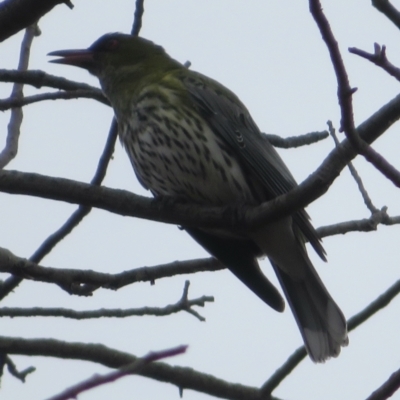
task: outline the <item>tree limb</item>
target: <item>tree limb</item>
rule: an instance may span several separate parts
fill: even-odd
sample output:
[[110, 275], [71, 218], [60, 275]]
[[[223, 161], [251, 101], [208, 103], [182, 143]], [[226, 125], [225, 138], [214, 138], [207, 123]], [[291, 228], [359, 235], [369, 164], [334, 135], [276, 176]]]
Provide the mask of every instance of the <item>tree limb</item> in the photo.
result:
[[169, 357], [179, 355], [185, 353], [188, 346], [179, 346], [177, 347], [155, 352], [151, 352], [147, 355], [141, 358], [137, 358], [134, 362], [115, 371], [102, 375], [96, 375], [65, 390], [61, 393], [50, 398], [47, 400], [62, 400], [77, 399], [78, 395], [86, 391], [104, 384], [110, 383], [130, 374], [137, 374], [147, 365], [152, 362]]
[[400, 369], [399, 369], [391, 375], [387, 381], [385, 382], [366, 399], [367, 400], [385, 400], [392, 396], [400, 387]]
[[319, 0], [309, 0], [310, 7], [310, 11], [315, 20], [328, 49], [337, 80], [338, 86], [338, 98], [341, 111], [341, 129], [359, 154], [363, 155], [367, 161], [368, 161], [388, 179], [399, 188], [400, 186], [400, 172], [366, 142], [360, 137], [355, 127], [353, 111], [352, 96], [356, 89], [350, 87], [348, 76], [341, 56], [338, 44], [333, 34], [328, 21], [324, 14]]
[[[278, 197], [257, 207], [243, 207], [239, 210], [233, 207], [203, 207], [173, 202], [156, 201], [124, 191], [94, 186], [66, 179], [45, 177], [38, 174], [24, 173], [13, 171], [0, 171], [0, 191], [9, 193], [30, 195], [100, 208], [123, 215], [128, 215], [162, 222], [192, 226], [211, 227], [240, 228], [252, 226], [256, 227], [271, 221], [277, 220], [299, 209], [304, 207], [324, 194], [343, 169], [357, 154], [346, 138], [339, 146], [332, 150], [317, 170], [313, 173], [295, 189], [284, 195]], [[369, 118], [358, 127], [358, 132], [361, 138], [370, 144], [375, 140], [400, 118], [400, 95], [398, 95]]]
[[[101, 344], [72, 343], [51, 339], [26, 339], [0, 336], [0, 352], [10, 354], [14, 354], [30, 356], [40, 356], [55, 357], [61, 359], [68, 359], [89, 361], [103, 365], [112, 368], [120, 368], [136, 361], [138, 358], [130, 354], [109, 348]], [[143, 368], [138, 374], [158, 381], [170, 383], [177, 386], [180, 390], [189, 389], [202, 393], [221, 398], [233, 400], [278, 400], [278, 398], [261, 396], [258, 388], [231, 383], [207, 374], [196, 371], [191, 368], [175, 366], [171, 366], [160, 362], [155, 362]]]
[[[157, 279], [183, 274], [195, 273], [205, 271], [215, 271], [227, 268], [213, 258], [208, 258], [183, 261], [176, 261], [171, 263], [150, 267], [143, 267], [130, 270], [115, 274], [102, 273], [91, 270], [75, 269], [64, 269], [40, 266], [33, 262], [16, 256], [9, 251], [5, 249], [0, 248], [0, 272], [9, 273], [20, 278], [51, 283], [55, 283], [71, 294], [86, 295], [91, 295], [94, 290], [100, 287], [107, 289], [116, 290], [136, 282], [149, 282], [153, 283]], [[85, 285], [90, 286], [87, 290]]]
[[[386, 291], [373, 301], [361, 311], [352, 317], [347, 321], [348, 325], [348, 330], [349, 332], [361, 325], [379, 311], [386, 307], [400, 292], [400, 279], [398, 281], [386, 290]], [[295, 350], [288, 359], [265, 383], [262, 387], [262, 391], [267, 394], [272, 392], [293, 370], [307, 355], [304, 345]]]
[[295, 136], [286, 137], [282, 137], [277, 135], [263, 133], [263, 134], [273, 146], [286, 149], [291, 148], [296, 148], [301, 146], [313, 144], [325, 139], [330, 135], [326, 130], [321, 132], [311, 132], [306, 134]]
[[386, 54], [386, 47], [378, 44], [374, 42], [374, 53], [369, 53], [357, 48], [353, 47], [347, 50], [351, 53], [357, 55], [368, 60], [378, 66], [384, 70], [389, 74], [394, 77], [400, 82], [400, 69], [388, 61]]
[[[18, 107], [12, 108], [11, 112], [10, 121], [8, 125], [8, 131], [5, 148], [0, 153], [0, 169], [4, 168], [12, 159], [16, 157], [18, 150], [19, 139], [23, 116], [22, 107]], [[28, 69], [30, 53], [30, 50], [34, 37], [37, 33], [38, 29], [36, 23], [26, 29], [21, 45], [19, 62], [17, 71], [24, 72]], [[10, 98], [15, 101], [20, 101], [24, 98], [23, 91], [23, 84], [19, 83], [14, 83]]]
[[[90, 213], [92, 207], [83, 206], [79, 206], [71, 215], [65, 223], [56, 231], [49, 236], [41, 245], [30, 258], [30, 261], [37, 263], [41, 260], [64, 238], [71, 233], [74, 228]], [[114, 151], [118, 128], [116, 121], [113, 119], [105, 146], [101, 155], [94, 175], [91, 181], [91, 185], [100, 185], [105, 176], [110, 160]], [[0, 300], [7, 296], [12, 291], [17, 287], [22, 280], [22, 278], [17, 276], [13, 276], [4, 281], [0, 286]]]
[[43, 308], [39, 307], [29, 308], [16, 308], [6, 307], [0, 308], [0, 317], [9, 317], [13, 318], [18, 317], [60, 317], [78, 320], [88, 319], [109, 318], [124, 318], [134, 316], [154, 316], [161, 317], [185, 311], [194, 316], [201, 321], [205, 321], [205, 318], [198, 314], [192, 307], [195, 306], [204, 307], [206, 302], [214, 302], [214, 297], [210, 296], [205, 296], [195, 299], [189, 299], [188, 296], [189, 281], [186, 281], [183, 293], [181, 297], [175, 304], [171, 304], [164, 307], [146, 307], [126, 309], [105, 309], [78, 311], [77, 310], [61, 308]]
[[400, 12], [387, 0], [372, 0], [372, 5], [378, 10], [382, 13], [400, 29]]
[[73, 6], [70, 0], [4, 0], [0, 5], [0, 42], [1, 42], [20, 31], [35, 23], [44, 15], [50, 11], [56, 6], [60, 4], [65, 4], [72, 10]]
[[28, 84], [37, 88], [48, 87], [68, 91], [72, 91], [80, 89], [83, 90], [89, 90], [98, 94], [99, 100], [105, 98], [102, 90], [85, 83], [77, 82], [53, 75], [48, 74], [41, 70], [20, 71], [16, 70], [0, 69], [0, 82], [7, 82]]
[[43, 101], [50, 100], [55, 100], [62, 99], [66, 100], [73, 99], [85, 98], [92, 99], [96, 100], [106, 105], [109, 105], [107, 100], [103, 97], [99, 97], [99, 93], [89, 90], [78, 89], [73, 91], [62, 91], [46, 93], [28, 96], [18, 99], [14, 98], [0, 99], [0, 111], [5, 111], [11, 108], [16, 107], [21, 107]]

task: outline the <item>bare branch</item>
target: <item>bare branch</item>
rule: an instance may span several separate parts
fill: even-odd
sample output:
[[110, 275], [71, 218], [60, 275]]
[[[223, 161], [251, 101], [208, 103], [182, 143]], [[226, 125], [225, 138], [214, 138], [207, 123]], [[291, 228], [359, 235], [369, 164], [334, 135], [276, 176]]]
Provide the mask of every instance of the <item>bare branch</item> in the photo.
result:
[[344, 131], [351, 142], [357, 145], [359, 141], [358, 137], [354, 138], [355, 134], [355, 128], [353, 116], [352, 96], [354, 92], [354, 89], [350, 87], [348, 76], [341, 56], [338, 44], [332, 32], [328, 21], [324, 14], [319, 0], [310, 0], [309, 3], [310, 11], [318, 27], [329, 52], [333, 67], [335, 72], [338, 85], [338, 98], [341, 111], [341, 131]]
[[[349, 332], [355, 329], [379, 311], [387, 306], [400, 292], [400, 280], [399, 280], [390, 287], [381, 295], [361, 311], [349, 319], [347, 323]], [[266, 382], [261, 389], [264, 394], [268, 394], [272, 392], [293, 370], [307, 355], [305, 348], [302, 346], [295, 350], [288, 359]]]
[[382, 13], [390, 20], [400, 29], [400, 12], [387, 0], [372, 0], [372, 5], [378, 10]]
[[387, 381], [385, 382], [366, 399], [367, 400], [385, 400], [392, 396], [400, 387], [400, 369], [399, 369], [391, 375]]
[[142, 25], [142, 20], [144, 12], [144, 0], [136, 0], [135, 4], [134, 21], [131, 32], [132, 35], [137, 36], [138, 36]]
[[[363, 182], [352, 162], [349, 162], [348, 165], [350, 172], [357, 184], [359, 190], [363, 198], [365, 204], [372, 214], [379, 212], [379, 210], [374, 206], [370, 197], [364, 186]], [[336, 147], [340, 144], [335, 132], [335, 130], [331, 121], [327, 122], [329, 128], [329, 132], [333, 139]]]
[[62, 4], [66, 4], [69, 8], [73, 8], [71, 1], [67, 0], [3, 0], [0, 5], [0, 42], [1, 42], [18, 32], [37, 22], [41, 17], [53, 9], [57, 5]]
[[398, 280], [382, 294], [377, 298], [373, 301], [365, 308], [360, 312], [352, 317], [348, 321], [348, 328], [350, 332], [355, 329], [366, 321], [379, 311], [388, 306], [393, 299], [400, 293], [400, 280]]
[[359, 136], [354, 124], [353, 108], [352, 101], [352, 95], [356, 89], [351, 89], [347, 74], [339, 49], [338, 44], [332, 33], [329, 23], [324, 14], [319, 0], [309, 0], [310, 7], [310, 11], [316, 22], [329, 51], [338, 84], [338, 98], [341, 111], [341, 131], [344, 131], [347, 137], [358, 153], [363, 155], [367, 161], [373, 164], [375, 168], [379, 170], [382, 174], [398, 187], [400, 187], [400, 173], [378, 153], [371, 147]]
[[[10, 273], [15, 276], [9, 280], [15, 279], [19, 281], [23, 278], [57, 284], [69, 293], [87, 296], [100, 287], [115, 290], [127, 285], [137, 282], [153, 282], [157, 279], [183, 274], [187, 274], [208, 271], [216, 271], [226, 268], [215, 259], [211, 258], [183, 261], [176, 261], [171, 263], [150, 267], [143, 267], [115, 274], [100, 273], [91, 270], [51, 268], [38, 265], [29, 260], [15, 256], [7, 250], [0, 248], [0, 272]], [[400, 216], [388, 217], [385, 207], [382, 210], [374, 214], [368, 219], [349, 221], [329, 226], [324, 226], [317, 229], [318, 234], [322, 237], [358, 231], [367, 232], [376, 230], [378, 224], [389, 225], [400, 224]], [[0, 288], [0, 294], [5, 289]], [[0, 317], [4, 313], [0, 311]]]
[[203, 296], [199, 298], [190, 300], [188, 296], [189, 281], [186, 281], [182, 297], [174, 304], [168, 305], [164, 307], [148, 307], [125, 309], [105, 309], [78, 311], [72, 309], [58, 308], [43, 308], [39, 307], [29, 308], [12, 308], [8, 307], [0, 308], [0, 317], [9, 317], [13, 318], [18, 317], [60, 317], [78, 320], [105, 318], [125, 318], [133, 316], [154, 316], [161, 317], [185, 311], [193, 315], [202, 322], [206, 320], [191, 307], [196, 306], [204, 307], [206, 302], [214, 302], [214, 297], [210, 296]]
[[64, 78], [45, 73], [44, 71], [38, 70], [21, 71], [15, 70], [0, 69], [0, 82], [7, 82], [28, 84], [37, 88], [48, 87], [67, 91], [82, 90], [88, 90], [98, 94], [99, 98], [104, 97], [104, 96], [101, 90], [88, 84], [69, 80]]
[[25, 382], [26, 376], [34, 372], [37, 369], [34, 367], [29, 367], [21, 371], [19, 371], [14, 363], [9, 356], [2, 354], [1, 357], [3, 360], [3, 364], [6, 365], [8, 370], [11, 375], [18, 379], [22, 382]]
[[285, 378], [290, 375], [290, 374], [297, 366], [307, 355], [305, 347], [301, 346], [291, 354], [291, 355], [283, 365], [277, 369], [273, 375], [268, 379], [260, 389], [262, 393], [266, 396], [272, 393], [272, 391], [276, 389]]
[[326, 130], [321, 132], [312, 132], [298, 136], [284, 137], [272, 134], [263, 134], [273, 146], [286, 149], [291, 148], [296, 148], [301, 146], [313, 144], [325, 139], [330, 135]]
[[[120, 368], [136, 361], [137, 357], [130, 354], [109, 348], [101, 344], [72, 343], [50, 339], [26, 339], [0, 336], [0, 352], [5, 352], [9, 354], [14, 354], [34, 356], [45, 356], [56, 357], [60, 359], [69, 359], [89, 361], [103, 365], [112, 368]], [[202, 373], [186, 367], [172, 366], [159, 362], [154, 362], [143, 368], [138, 374], [158, 381], [165, 382], [175, 385], [182, 390], [189, 389], [208, 394], [216, 397], [235, 400], [266, 400], [266, 398], [261, 396], [258, 388], [230, 383], [208, 374]], [[274, 397], [268, 397], [268, 400], [278, 400]]]
[[400, 81], [400, 69], [388, 61], [386, 54], [386, 46], [381, 46], [375, 42], [374, 47], [374, 53], [369, 53], [362, 50], [354, 47], [347, 50], [351, 53], [366, 59], [385, 70], [386, 72]]
[[356, 220], [343, 222], [317, 228], [317, 231], [321, 238], [341, 234], [345, 234], [351, 232], [365, 232], [376, 231], [379, 224], [388, 226], [393, 225], [400, 224], [400, 216], [390, 217], [387, 213], [387, 207], [383, 207], [382, 209], [372, 214], [370, 218], [366, 219]]
[[83, 392], [94, 388], [104, 384], [110, 383], [130, 374], [137, 374], [149, 363], [169, 357], [179, 355], [185, 353], [188, 346], [179, 346], [174, 348], [150, 353], [142, 358], [138, 358], [132, 363], [113, 372], [103, 375], [97, 375], [67, 389], [58, 395], [52, 396], [49, 400], [61, 400], [76, 399], [79, 394]]
[[[53, 249], [55, 245], [61, 241], [65, 237], [75, 228], [90, 211], [90, 209], [81, 205], [70, 217], [62, 227], [51, 235], [46, 240], [34, 254], [30, 258], [31, 261], [38, 262]], [[118, 134], [118, 126], [116, 120], [114, 119], [111, 125], [103, 151], [99, 159], [95, 173], [90, 183], [92, 185], [99, 186], [105, 178], [106, 172], [113, 154]]]
[[[91, 270], [51, 268], [38, 265], [30, 260], [18, 257], [6, 250], [0, 248], [0, 272], [14, 274], [13, 278], [9, 278], [10, 281], [14, 280], [19, 283], [23, 278], [57, 284], [69, 293], [81, 295], [91, 295], [93, 291], [100, 287], [115, 290], [136, 282], [149, 282], [154, 283], [155, 280], [182, 274], [188, 274], [207, 271], [216, 271], [226, 268], [215, 259], [211, 258], [183, 261], [176, 261], [171, 263], [150, 267], [141, 267], [115, 274], [100, 273]], [[318, 234], [323, 237], [352, 232], [367, 232], [376, 230], [377, 224], [389, 225], [400, 224], [400, 216], [392, 217], [388, 216], [384, 207], [380, 212], [373, 214], [370, 218], [356, 221], [349, 221], [329, 226], [324, 226], [317, 229]], [[7, 280], [0, 288], [1, 295], [6, 290], [11, 290], [11, 284]], [[36, 256], [30, 257], [39, 259], [47, 250], [47, 246], [42, 250], [37, 252]], [[0, 315], [8, 316], [13, 312], [2, 310]], [[22, 310], [21, 315], [26, 315]]]
[[109, 105], [108, 101], [103, 96], [99, 96], [98, 92], [94, 92], [91, 90], [85, 90], [79, 89], [74, 91], [61, 91], [28, 96], [21, 98], [22, 99], [11, 98], [0, 100], [0, 111], [5, 111], [11, 108], [16, 107], [21, 107], [39, 102], [48, 100], [52, 100], [65, 99], [65, 100], [82, 98], [87, 98], [96, 100], [106, 105]]
[[[23, 118], [23, 113], [21, 107], [11, 109], [11, 114], [10, 121], [8, 125], [8, 131], [5, 148], [3, 150], [0, 154], [0, 169], [4, 168], [17, 154], [20, 131]], [[29, 64], [30, 50], [34, 37], [37, 33], [37, 25], [35, 24], [27, 28], [23, 39], [21, 45], [18, 71], [23, 72], [27, 70]], [[23, 100], [23, 84], [14, 83], [10, 99], [17, 101]]]
[[33, 262], [16, 256], [6, 249], [0, 249], [0, 272], [9, 273], [25, 279], [54, 283], [60, 286], [65, 290], [72, 294], [89, 295], [84, 290], [86, 285], [108, 289], [115, 290], [135, 282], [149, 282], [153, 283], [157, 279], [183, 274], [195, 273], [205, 271], [215, 271], [227, 268], [213, 258], [209, 258], [184, 261], [178, 261], [153, 267], [143, 267], [114, 274], [100, 273], [92, 270], [72, 269], [63, 269], [40, 266]]
[[[357, 154], [346, 138], [342, 143], [329, 154], [318, 169], [296, 188], [287, 194], [278, 197], [257, 207], [241, 207], [239, 211], [236, 207], [221, 208], [217, 207], [203, 207], [188, 204], [158, 201], [135, 195], [125, 191], [93, 186], [64, 179], [47, 177], [36, 174], [23, 173], [14, 171], [0, 171], [0, 191], [9, 193], [30, 195], [81, 204], [100, 208], [123, 215], [127, 215], [169, 223], [179, 224], [189, 226], [214, 227], [255, 227], [280, 218], [302, 208], [324, 194], [342, 170]], [[395, 122], [400, 118], [400, 94], [357, 127], [360, 137], [367, 142], [373, 142]]]
[[[77, 209], [59, 229], [48, 237], [30, 258], [30, 261], [35, 263], [39, 262], [64, 238], [82, 221], [84, 217], [90, 213], [92, 207], [80, 206]], [[103, 152], [99, 160], [96, 171], [91, 181], [91, 185], [100, 185], [104, 178], [115, 147], [115, 143], [117, 138], [118, 127], [116, 121], [113, 120]], [[10, 292], [16, 288], [23, 279], [20, 277], [12, 276], [0, 285], [0, 300], [7, 296]]]

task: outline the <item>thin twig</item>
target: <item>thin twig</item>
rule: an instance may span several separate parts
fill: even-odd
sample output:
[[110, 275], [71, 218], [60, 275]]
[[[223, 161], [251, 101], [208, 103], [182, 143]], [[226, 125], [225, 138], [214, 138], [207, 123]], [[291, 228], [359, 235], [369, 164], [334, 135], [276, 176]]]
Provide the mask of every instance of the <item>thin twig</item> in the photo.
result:
[[[112, 349], [102, 344], [86, 343], [74, 343], [51, 339], [24, 339], [17, 337], [8, 337], [0, 336], [0, 352], [6, 352], [9, 354], [17, 354], [22, 355], [55, 357], [62, 359], [88, 361], [103, 365], [109, 368], [120, 368], [134, 362], [138, 358], [133, 355], [128, 353]], [[162, 382], [167, 382], [177, 387], [182, 390], [188, 389], [220, 398], [236, 400], [261, 400], [260, 393], [258, 388], [229, 382], [211, 375], [197, 371], [192, 368], [177, 366], [172, 366], [162, 362], [155, 362], [148, 365], [139, 372], [139, 375]], [[268, 397], [268, 400], [276, 400], [275, 397]]]
[[366, 307], [360, 312], [355, 315], [348, 320], [348, 328], [349, 332], [355, 329], [366, 321], [379, 311], [388, 306], [391, 301], [400, 293], [400, 279], [391, 286], [382, 294], [373, 301]]
[[[8, 125], [8, 132], [5, 147], [0, 154], [0, 169], [4, 168], [12, 159], [16, 157], [18, 150], [18, 145], [23, 116], [23, 112], [21, 107], [12, 108], [11, 112], [10, 121]], [[37, 24], [34, 24], [26, 29], [21, 45], [19, 62], [18, 67], [18, 71], [24, 72], [28, 69], [30, 53], [30, 49], [34, 38], [37, 33]], [[23, 99], [23, 84], [19, 83], [15, 83], [11, 92], [10, 99], [18, 101]]]
[[[168, 223], [211, 228], [236, 226], [240, 228], [256, 227], [291, 214], [300, 208], [304, 207], [324, 194], [339, 175], [341, 171], [357, 154], [347, 138], [328, 155], [319, 167], [304, 181], [297, 187], [288, 193], [255, 207], [226, 208], [216, 207], [203, 207], [191, 204], [156, 201], [125, 191], [99, 187], [61, 178], [52, 178], [36, 174], [13, 171], [0, 171], [0, 191], [8, 193], [29, 195], [91, 206], [107, 210], [122, 215], [128, 215]], [[400, 118], [400, 94], [371, 116], [357, 128], [361, 137], [368, 143], [372, 143]]]
[[386, 46], [381, 46], [374, 42], [374, 53], [369, 53], [357, 48], [353, 47], [347, 50], [351, 53], [357, 55], [368, 60], [378, 66], [384, 70], [389, 74], [394, 77], [400, 82], [400, 69], [388, 61], [386, 54]]
[[71, 387], [59, 394], [51, 397], [47, 400], [60, 400], [77, 399], [78, 395], [86, 391], [107, 383], [113, 382], [127, 375], [139, 373], [146, 365], [152, 362], [160, 360], [185, 353], [188, 346], [182, 345], [177, 347], [165, 350], [155, 352], [151, 352], [147, 355], [141, 358], [136, 359], [134, 362], [113, 372], [103, 375], [97, 375]]
[[[60, 228], [48, 237], [35, 252], [30, 258], [30, 261], [37, 263], [41, 261], [48, 253], [76, 227], [91, 210], [91, 207], [80, 205], [77, 209]], [[115, 143], [117, 138], [118, 127], [116, 121], [114, 120], [111, 126], [103, 152], [99, 160], [96, 171], [91, 181], [91, 185], [100, 185], [104, 178], [115, 147]], [[0, 286], [0, 301], [5, 297], [21, 283], [22, 277], [12, 276], [3, 282]]]
[[214, 297], [210, 296], [203, 296], [196, 299], [189, 299], [188, 296], [189, 281], [186, 280], [183, 295], [175, 304], [171, 304], [164, 307], [146, 307], [126, 309], [104, 309], [80, 311], [62, 308], [43, 308], [39, 307], [29, 308], [14, 308], [8, 307], [0, 308], [0, 317], [9, 317], [13, 318], [18, 317], [60, 317], [78, 320], [105, 318], [125, 318], [133, 316], [155, 316], [160, 317], [167, 316], [184, 311], [190, 313], [202, 322], [206, 319], [191, 308], [194, 306], [204, 307], [206, 302], [214, 302]]
[[19, 71], [17, 70], [0, 69], [0, 82], [21, 83], [30, 85], [37, 88], [48, 87], [56, 89], [69, 91], [80, 90], [78, 89], [92, 91], [98, 93], [99, 98], [105, 96], [100, 89], [85, 83], [72, 81], [65, 78], [52, 75], [40, 70]]
[[390, 20], [400, 29], [400, 12], [388, 1], [390, 0], [372, 0], [372, 5], [378, 10], [382, 13]]
[[0, 111], [5, 111], [11, 108], [16, 107], [21, 107], [39, 102], [48, 100], [52, 100], [65, 99], [65, 100], [82, 98], [87, 98], [96, 100], [106, 105], [110, 104], [104, 96], [99, 96], [98, 92], [94, 92], [91, 90], [84, 90], [80, 89], [73, 91], [61, 91], [28, 96], [19, 99], [15, 98], [11, 98], [0, 100]]
[[142, 20], [144, 12], [144, 0], [136, 0], [135, 5], [134, 20], [131, 32], [132, 35], [137, 36], [139, 35], [140, 30], [142, 26]]
[[358, 136], [354, 138], [355, 134], [355, 127], [353, 113], [352, 97], [354, 90], [350, 85], [348, 77], [340, 52], [338, 44], [333, 34], [328, 21], [324, 14], [319, 0], [309, 0], [310, 11], [318, 27], [329, 52], [332, 63], [335, 73], [338, 85], [338, 98], [341, 111], [341, 131], [344, 131], [349, 139], [350, 140], [358, 143], [359, 139]]
[[[358, 173], [352, 162], [349, 162], [348, 165], [349, 170], [355, 181], [361, 194], [365, 204], [372, 214], [379, 212], [379, 210], [374, 205], [368, 193], [365, 188], [361, 178]], [[328, 124], [329, 132], [334, 141], [336, 148], [340, 143], [336, 135], [335, 129], [331, 121], [328, 121], [327, 124]]]
[[382, 209], [376, 212], [370, 216], [370, 218], [358, 220], [347, 221], [330, 225], [320, 227], [316, 230], [321, 238], [341, 234], [345, 234], [351, 232], [369, 232], [377, 230], [378, 225], [384, 225], [388, 226], [400, 224], [400, 216], [390, 217], [387, 213], [387, 207], [382, 207]]
[[341, 128], [340, 130], [344, 132], [356, 151], [359, 153], [396, 186], [400, 188], [400, 172], [362, 139], [360, 137], [355, 127], [353, 112], [352, 96], [356, 89], [350, 87], [348, 76], [340, 52], [338, 44], [333, 34], [328, 21], [324, 14], [319, 0], [309, 0], [310, 7], [310, 11], [315, 20], [328, 49], [336, 76], [338, 85], [338, 98], [341, 111]]
[[391, 374], [391, 375], [387, 381], [386, 381], [365, 400], [385, 400], [392, 396], [400, 387], [400, 369], [392, 374]]
[[282, 137], [277, 135], [271, 134], [263, 134], [273, 146], [286, 149], [291, 148], [296, 148], [301, 146], [313, 144], [325, 139], [330, 135], [326, 130], [321, 132], [312, 132], [305, 134], [296, 136], [286, 137]]
[[25, 382], [26, 376], [32, 373], [36, 370], [36, 368], [32, 366], [25, 369], [21, 371], [19, 371], [14, 363], [9, 356], [5, 356], [4, 360], [8, 370], [11, 375], [18, 379], [22, 382]]
[[71, 10], [73, 7], [71, 1], [67, 0], [5, 0], [0, 3], [0, 42], [1, 42], [20, 31], [35, 23], [44, 15], [50, 11], [56, 6], [60, 4], [66, 4]]
[[205, 271], [215, 271], [227, 268], [213, 258], [198, 259], [183, 261], [177, 261], [152, 267], [143, 267], [130, 270], [115, 274], [102, 273], [90, 270], [76, 269], [64, 269], [41, 266], [31, 261], [16, 256], [6, 249], [0, 249], [0, 272], [10, 273], [17, 277], [44, 282], [55, 283], [71, 294], [88, 295], [92, 293], [85, 293], [85, 285], [115, 290], [135, 282], [149, 282], [153, 283], [157, 279], [183, 274], [195, 273]]
[[[373, 301], [361, 311], [349, 319], [347, 323], [349, 332], [355, 329], [379, 311], [386, 307], [400, 292], [400, 280], [399, 280], [390, 287], [382, 294], [378, 298]], [[302, 346], [295, 350], [285, 363], [265, 382], [261, 389], [264, 394], [270, 394], [293, 370], [307, 355], [305, 348]]]

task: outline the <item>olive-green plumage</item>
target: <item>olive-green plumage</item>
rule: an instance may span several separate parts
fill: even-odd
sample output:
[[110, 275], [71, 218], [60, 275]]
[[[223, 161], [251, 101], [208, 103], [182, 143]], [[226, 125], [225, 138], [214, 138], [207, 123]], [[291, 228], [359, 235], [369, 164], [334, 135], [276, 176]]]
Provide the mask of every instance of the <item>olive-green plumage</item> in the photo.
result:
[[[260, 132], [246, 108], [232, 92], [217, 82], [187, 68], [167, 55], [163, 48], [142, 38], [117, 33], [104, 35], [86, 50], [67, 50], [50, 53], [64, 58], [52, 61], [84, 68], [99, 78], [103, 91], [110, 101], [118, 121], [120, 139], [127, 152], [139, 181], [157, 197], [169, 197], [206, 205], [260, 204], [287, 192], [296, 186], [295, 180], [275, 150]], [[325, 259], [325, 254], [319, 238], [303, 209], [290, 216], [253, 230], [206, 230], [190, 227], [184, 227], [193, 238], [224, 264], [258, 296], [276, 310], [283, 311], [284, 303], [280, 294], [262, 273], [256, 258], [267, 254], [277, 275], [300, 330], [310, 357], [318, 363], [340, 353], [340, 348], [348, 343], [345, 318], [318, 276], [306, 253], [305, 240], [309, 241], [321, 258]]]

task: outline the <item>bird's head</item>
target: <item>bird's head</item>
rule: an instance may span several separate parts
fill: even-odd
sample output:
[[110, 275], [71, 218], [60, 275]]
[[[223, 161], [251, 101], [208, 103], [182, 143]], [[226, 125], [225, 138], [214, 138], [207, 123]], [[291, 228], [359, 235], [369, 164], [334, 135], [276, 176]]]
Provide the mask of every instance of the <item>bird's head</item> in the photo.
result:
[[146, 39], [130, 35], [118, 33], [111, 33], [102, 36], [87, 49], [71, 50], [62, 50], [49, 53], [49, 55], [62, 57], [49, 62], [70, 65], [86, 69], [95, 76], [100, 77], [105, 73], [116, 72], [126, 68], [131, 68], [145, 66], [150, 67], [154, 65], [160, 66], [173, 60], [165, 53], [163, 48]]

